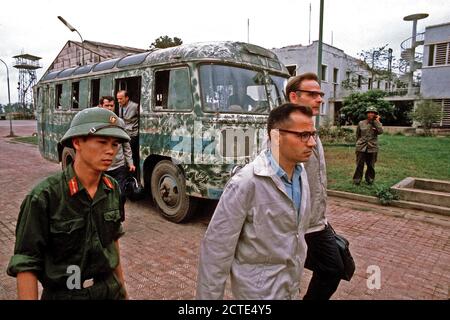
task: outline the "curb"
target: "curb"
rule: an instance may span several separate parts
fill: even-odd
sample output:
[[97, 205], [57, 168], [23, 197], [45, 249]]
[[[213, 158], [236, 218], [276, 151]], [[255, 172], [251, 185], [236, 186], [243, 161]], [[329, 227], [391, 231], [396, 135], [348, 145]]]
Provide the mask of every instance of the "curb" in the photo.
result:
[[[414, 202], [405, 201], [401, 200], [394, 200], [388, 205], [390, 206], [408, 209], [414, 209], [442, 215], [450, 217], [450, 208]], [[327, 189], [327, 195], [332, 196], [343, 198], [376, 204], [381, 205], [377, 197], [370, 196], [351, 193], [342, 191], [332, 190]]]

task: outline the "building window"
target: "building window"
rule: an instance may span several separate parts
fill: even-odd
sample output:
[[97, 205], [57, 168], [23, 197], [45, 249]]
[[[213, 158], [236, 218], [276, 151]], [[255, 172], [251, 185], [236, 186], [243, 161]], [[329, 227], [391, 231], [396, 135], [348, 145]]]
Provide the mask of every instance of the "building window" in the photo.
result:
[[338, 82], [339, 69], [335, 68], [333, 68], [333, 83], [337, 84]]
[[372, 78], [369, 78], [368, 81], [368, 90], [371, 90], [372, 88]]
[[434, 44], [429, 46], [429, 51], [428, 66], [439, 65], [443, 65], [450, 64], [450, 43], [448, 42], [446, 43], [442, 43]]
[[320, 109], [320, 114], [324, 115], [327, 114], [327, 105], [325, 102], [321, 104], [320, 108], [321, 110]]
[[435, 45], [430, 45], [429, 48], [428, 65], [428, 66], [432, 66], [434, 61], [434, 53]]
[[362, 84], [362, 76], [360, 75], [358, 75], [357, 88], [361, 88]]
[[325, 81], [326, 83], [327, 79], [327, 67], [326, 65], [322, 65], [321, 72], [321, 81]]
[[296, 76], [297, 74], [297, 65], [286, 65], [286, 67], [288, 71], [291, 76]]
[[380, 89], [381, 85], [380, 87], [381, 82], [379, 79], [377, 82], [377, 89]]
[[346, 74], [346, 79], [349, 80], [350, 80], [351, 72], [352, 71], [347, 71]]

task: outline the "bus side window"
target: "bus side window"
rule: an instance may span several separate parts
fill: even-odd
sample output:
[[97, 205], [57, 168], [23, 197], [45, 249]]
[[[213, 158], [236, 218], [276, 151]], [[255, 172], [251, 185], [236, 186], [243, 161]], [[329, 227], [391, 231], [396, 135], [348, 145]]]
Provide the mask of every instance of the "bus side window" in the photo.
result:
[[162, 71], [157, 71], [155, 74], [155, 105], [156, 109], [167, 109], [168, 107], [168, 103], [167, 105], [168, 100], [169, 82], [170, 74], [170, 70], [164, 70]]
[[171, 70], [170, 75], [169, 86], [168, 107], [169, 109], [180, 110], [188, 110], [192, 109], [192, 95], [190, 85], [189, 77], [189, 73], [187, 68], [181, 68], [177, 69]]
[[157, 71], [155, 74], [155, 109], [160, 110], [191, 110], [193, 105], [189, 74], [188, 68], [184, 67], [182, 68], [177, 68], [170, 70]]
[[100, 92], [100, 79], [94, 79], [92, 80], [91, 81], [91, 106], [96, 106], [99, 104]]
[[79, 82], [73, 82], [72, 85], [72, 89], [71, 104], [73, 109], [78, 109], [79, 107]]
[[61, 84], [57, 84], [55, 87], [55, 108], [56, 110], [60, 110], [62, 109], [61, 100], [63, 88], [63, 85]]

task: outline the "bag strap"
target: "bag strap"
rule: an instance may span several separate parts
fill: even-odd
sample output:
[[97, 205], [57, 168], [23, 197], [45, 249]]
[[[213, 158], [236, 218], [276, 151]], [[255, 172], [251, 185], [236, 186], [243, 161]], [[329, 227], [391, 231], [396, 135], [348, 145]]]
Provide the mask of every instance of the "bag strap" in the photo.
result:
[[334, 229], [329, 222], [327, 224], [329, 228], [330, 228], [333, 233], [333, 234], [337, 234], [336, 233]]

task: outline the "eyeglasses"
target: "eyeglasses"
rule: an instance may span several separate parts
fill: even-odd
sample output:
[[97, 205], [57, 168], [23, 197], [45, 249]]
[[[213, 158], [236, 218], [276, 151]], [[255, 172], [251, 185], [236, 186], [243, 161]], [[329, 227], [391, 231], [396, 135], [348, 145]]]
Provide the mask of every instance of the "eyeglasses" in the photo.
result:
[[301, 90], [298, 90], [294, 92], [299, 96], [301, 95], [301, 92], [303, 92], [307, 93], [314, 98], [317, 98], [319, 95], [322, 99], [324, 97], [325, 93], [320, 91]]
[[310, 131], [305, 131], [301, 132], [289, 130], [278, 128], [279, 131], [293, 134], [297, 136], [302, 142], [308, 142], [311, 137], [314, 139], [316, 139], [316, 131], [308, 132]]

